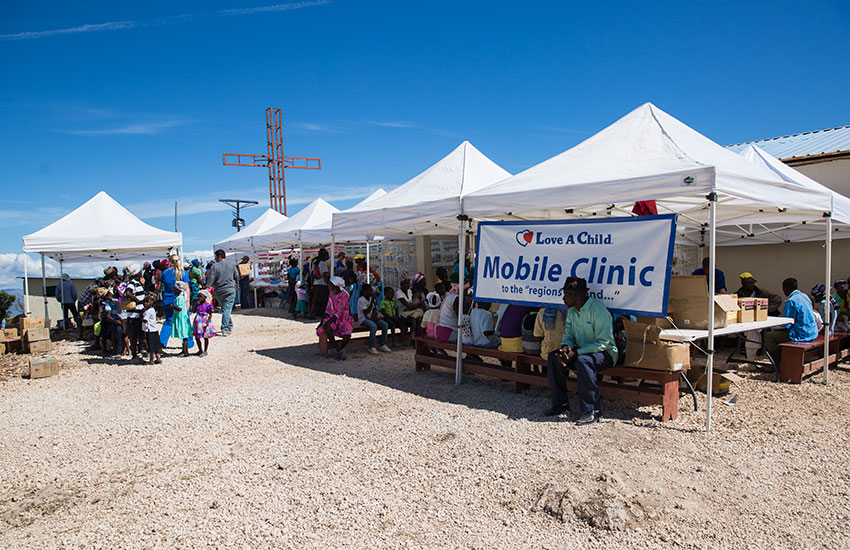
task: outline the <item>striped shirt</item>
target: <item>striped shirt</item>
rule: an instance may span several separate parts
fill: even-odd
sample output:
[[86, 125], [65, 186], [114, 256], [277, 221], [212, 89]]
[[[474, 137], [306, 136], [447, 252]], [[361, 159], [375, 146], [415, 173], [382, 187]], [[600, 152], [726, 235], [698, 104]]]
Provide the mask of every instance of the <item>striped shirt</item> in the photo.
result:
[[134, 311], [128, 311], [128, 318], [136, 319], [141, 317], [141, 313], [144, 308], [144, 300], [146, 293], [143, 285], [137, 278], [131, 278], [126, 283], [127, 290], [135, 297], [136, 306]]

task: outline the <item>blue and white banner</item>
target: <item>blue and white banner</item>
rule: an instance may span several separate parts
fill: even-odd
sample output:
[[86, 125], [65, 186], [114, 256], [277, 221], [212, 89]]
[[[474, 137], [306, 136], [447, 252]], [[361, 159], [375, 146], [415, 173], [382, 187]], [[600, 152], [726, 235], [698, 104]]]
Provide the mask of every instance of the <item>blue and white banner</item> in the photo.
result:
[[594, 220], [523, 222], [481, 222], [478, 227], [478, 236], [474, 296], [479, 301], [541, 306], [554, 305], [563, 307], [562, 290], [565, 279], [571, 276], [586, 278], [591, 295], [612, 311], [647, 316], [666, 316], [675, 234], [675, 214], [627, 218]]

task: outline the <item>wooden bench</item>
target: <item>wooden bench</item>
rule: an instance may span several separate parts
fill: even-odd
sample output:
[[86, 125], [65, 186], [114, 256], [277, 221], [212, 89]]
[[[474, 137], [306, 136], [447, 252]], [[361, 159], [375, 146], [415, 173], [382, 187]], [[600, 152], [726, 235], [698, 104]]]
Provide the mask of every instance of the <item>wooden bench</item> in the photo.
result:
[[[662, 406], [662, 421], [675, 420], [678, 415], [680, 372], [664, 371], [626, 367], [615, 367], [601, 372], [598, 383], [602, 397]], [[519, 392], [532, 386], [549, 387], [546, 371], [547, 360], [538, 356], [463, 345], [464, 353], [498, 359], [500, 364], [485, 363], [465, 358], [462, 363], [462, 373], [483, 375], [514, 382], [515, 391]], [[440, 355], [433, 350], [439, 350], [456, 351], [456, 343], [442, 343], [423, 338], [415, 338], [415, 365], [417, 371], [427, 371], [433, 366], [456, 369], [456, 356]], [[567, 383], [567, 390], [577, 391], [577, 382], [572, 374]], [[641, 384], [636, 386], [623, 383], [622, 378], [642, 380]], [[542, 366], [539, 372], [535, 372], [534, 366]], [[657, 383], [646, 386], [645, 381]]]
[[[824, 365], [824, 338], [822, 334], [814, 340], [807, 342], [786, 342], [779, 345], [781, 354], [779, 368], [779, 380], [795, 384], [801, 384], [803, 377], [807, 376], [823, 369]], [[837, 364], [841, 359], [850, 355], [850, 348], [841, 349], [846, 343], [847, 338], [835, 334], [829, 338], [829, 365]]]
[[[369, 329], [361, 325], [354, 325], [352, 333], [352, 337], [349, 343], [346, 347], [346, 351], [352, 347], [357, 347], [366, 346], [368, 343]], [[318, 337], [318, 348], [319, 354], [323, 357], [327, 357], [329, 348], [327, 336], [323, 332]], [[388, 330], [388, 339], [394, 335], [400, 338], [399, 328], [392, 330]], [[375, 338], [380, 339], [381, 330], [379, 329]], [[402, 343], [407, 340], [402, 339]], [[356, 333], [360, 336], [355, 337]]]

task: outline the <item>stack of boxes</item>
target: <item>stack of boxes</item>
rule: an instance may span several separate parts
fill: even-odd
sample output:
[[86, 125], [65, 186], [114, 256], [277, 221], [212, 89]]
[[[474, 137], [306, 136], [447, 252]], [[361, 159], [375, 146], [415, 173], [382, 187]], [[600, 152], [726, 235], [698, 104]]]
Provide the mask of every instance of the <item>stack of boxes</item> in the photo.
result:
[[8, 328], [0, 332], [0, 353], [20, 352], [29, 353], [43, 353], [52, 350], [52, 346], [49, 329], [45, 325], [45, 318], [34, 316], [26, 317], [20, 316], [17, 318], [17, 328]]

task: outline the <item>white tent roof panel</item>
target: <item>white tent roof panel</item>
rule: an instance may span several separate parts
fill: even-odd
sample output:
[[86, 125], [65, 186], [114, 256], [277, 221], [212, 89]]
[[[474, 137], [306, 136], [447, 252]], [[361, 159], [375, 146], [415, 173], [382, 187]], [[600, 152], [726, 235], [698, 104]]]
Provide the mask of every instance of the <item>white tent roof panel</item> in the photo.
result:
[[167, 250], [182, 246], [182, 234], [158, 229], [144, 222], [130, 212], [102, 190], [85, 203], [68, 214], [37, 232], [23, 237], [23, 252], [42, 253], [53, 259], [68, 262], [82, 262], [161, 257]]

